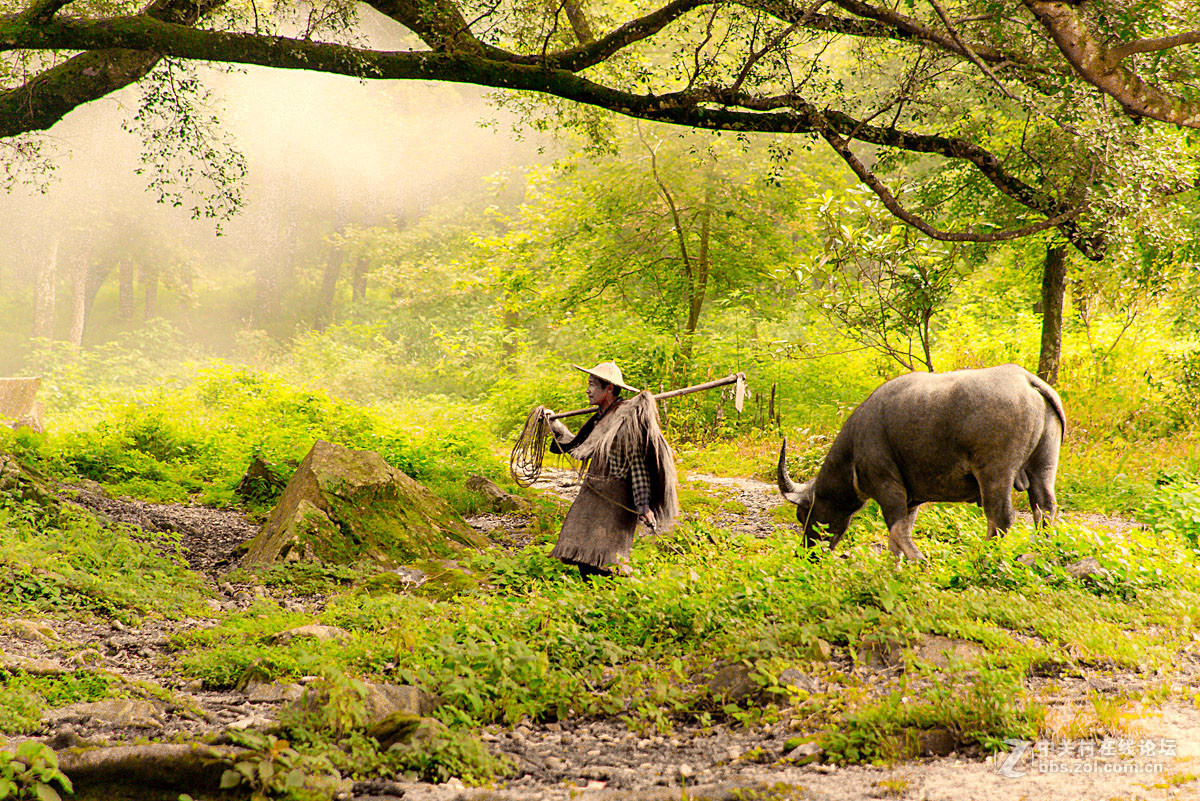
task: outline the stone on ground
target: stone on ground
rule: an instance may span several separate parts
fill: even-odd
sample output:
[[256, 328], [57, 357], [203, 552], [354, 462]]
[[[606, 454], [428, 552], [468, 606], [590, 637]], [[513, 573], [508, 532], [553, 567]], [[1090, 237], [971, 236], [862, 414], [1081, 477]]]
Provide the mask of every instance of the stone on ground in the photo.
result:
[[36, 394], [42, 378], [38, 377], [10, 377], [0, 378], [0, 423], [14, 429], [27, 427], [40, 434], [44, 429], [42, 417], [44, 410], [43, 404], [36, 401]]
[[449, 557], [464, 547], [480, 548], [486, 543], [444, 501], [370, 451], [359, 451], [318, 440], [300, 465], [266, 524], [250, 544], [243, 563], [249, 567], [262, 566], [281, 561], [318, 560], [328, 563], [346, 564], [365, 559], [389, 563], [405, 563], [421, 558]]
[[531, 507], [530, 503], [525, 499], [507, 492], [485, 477], [478, 475], [473, 475], [467, 479], [466, 484], [468, 488], [480, 493], [486, 498], [490, 509], [495, 512], [509, 512], [528, 511]]

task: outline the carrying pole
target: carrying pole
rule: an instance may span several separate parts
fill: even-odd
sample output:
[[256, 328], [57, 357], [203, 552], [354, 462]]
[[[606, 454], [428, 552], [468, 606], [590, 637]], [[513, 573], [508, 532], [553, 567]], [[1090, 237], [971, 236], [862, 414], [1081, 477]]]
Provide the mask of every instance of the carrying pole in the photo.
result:
[[[654, 395], [656, 401], [708, 390], [731, 384], [736, 384], [735, 397], [735, 406], [738, 412], [742, 412], [745, 388], [745, 374], [740, 372], [723, 378], [697, 385], [668, 391]], [[596, 406], [583, 408], [557, 413], [551, 416], [552, 420], [593, 413], [600, 409]]]

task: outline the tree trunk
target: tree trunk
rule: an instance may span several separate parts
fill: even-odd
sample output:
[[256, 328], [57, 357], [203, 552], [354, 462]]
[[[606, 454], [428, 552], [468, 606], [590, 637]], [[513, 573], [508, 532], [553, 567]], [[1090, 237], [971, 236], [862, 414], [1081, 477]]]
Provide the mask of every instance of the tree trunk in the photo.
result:
[[352, 279], [352, 302], [356, 304], [360, 303], [365, 297], [367, 285], [367, 269], [368, 261], [366, 257], [360, 255], [356, 260], [354, 265]]
[[323, 271], [320, 292], [318, 298], [318, 306], [314, 322], [314, 328], [319, 331], [324, 330], [333, 319], [333, 315], [337, 284], [345, 257], [345, 252], [343, 246], [335, 246], [329, 254], [327, 262]]
[[119, 319], [126, 322], [134, 320], [134, 263], [126, 257], [119, 265], [119, 282], [118, 311]]
[[140, 273], [144, 294], [144, 319], [149, 320], [157, 314], [157, 299], [159, 284], [159, 272], [157, 267], [150, 267], [142, 266]]
[[88, 276], [88, 257], [82, 253], [75, 256], [72, 260], [72, 308], [71, 323], [68, 341], [77, 348], [81, 346], [88, 308], [87, 290]]
[[262, 327], [270, 321], [277, 319], [279, 308], [279, 285], [278, 250], [272, 250], [270, 256], [262, 261], [256, 270], [255, 293], [255, 303], [251, 315], [251, 319], [257, 327]]
[[579, 0], [563, 0], [562, 5], [578, 42], [582, 44], [588, 44], [594, 42], [594, 34], [588, 19], [581, 5]]
[[54, 333], [56, 298], [57, 267], [61, 238], [59, 234], [52, 242], [48, 256], [37, 273], [35, 292], [36, 293], [32, 337], [37, 338], [53, 339]]
[[1037, 375], [1051, 385], [1057, 384], [1061, 361], [1063, 309], [1066, 285], [1067, 265], [1065, 246], [1047, 246], [1043, 274], [1041, 300], [1042, 319], [1041, 347]]
[[689, 310], [681, 348], [685, 369], [690, 371], [695, 334], [706, 297], [707, 282], [710, 270], [710, 247], [711, 213], [713, 189], [712, 173], [706, 176], [705, 198], [701, 212], [698, 253], [690, 271]]

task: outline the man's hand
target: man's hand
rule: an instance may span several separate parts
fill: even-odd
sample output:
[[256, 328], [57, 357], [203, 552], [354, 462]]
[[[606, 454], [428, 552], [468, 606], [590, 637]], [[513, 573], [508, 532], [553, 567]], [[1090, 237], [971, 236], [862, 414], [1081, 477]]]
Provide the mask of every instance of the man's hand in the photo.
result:
[[647, 510], [640, 514], [639, 518], [646, 526], [652, 530], [656, 530], [656, 518], [652, 510]]

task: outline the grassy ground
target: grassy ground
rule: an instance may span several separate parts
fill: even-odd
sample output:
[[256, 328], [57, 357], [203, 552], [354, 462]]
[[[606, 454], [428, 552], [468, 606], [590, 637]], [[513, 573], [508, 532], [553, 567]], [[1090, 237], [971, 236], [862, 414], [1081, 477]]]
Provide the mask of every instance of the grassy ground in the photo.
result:
[[[584, 583], [548, 555], [562, 508], [538, 504], [533, 541], [520, 551], [488, 550], [463, 561], [476, 580], [430, 592], [403, 592], [369, 565], [346, 568], [282, 567], [256, 579], [266, 590], [248, 610], [215, 613], [213, 584], [187, 568], [170, 537], [102, 525], [86, 515], [9, 492], [0, 495], [0, 567], [16, 578], [0, 590], [4, 616], [48, 622], [199, 617], [213, 624], [175, 635], [164, 685], [200, 679], [208, 688], [232, 688], [245, 680], [324, 676], [333, 686], [373, 678], [436, 689], [444, 703], [435, 714], [452, 732], [436, 749], [404, 759], [375, 751], [363, 735], [298, 723], [293, 738], [298, 760], [355, 752], [359, 762], [337, 761], [340, 770], [457, 775], [480, 782], [505, 769], [471, 739], [481, 726], [593, 716], [617, 717], [635, 731], [665, 733], [680, 725], [790, 725], [799, 737], [819, 742], [831, 763], [890, 762], [919, 752], [921, 731], [946, 730], [961, 746], [993, 751], [1006, 737], [1032, 739], [1061, 729], [1030, 679], [1100, 670], [1167, 677], [1142, 694], [1150, 704], [1174, 693], [1169, 678], [1200, 622], [1200, 556], [1194, 548], [1200, 501], [1188, 479], [1196, 473], [1196, 441], [1190, 434], [1138, 441], [1084, 440], [1080, 432], [1068, 443], [1059, 486], [1064, 508], [1126, 514], [1150, 527], [1093, 525], [1073, 518], [1037, 535], [1021, 524], [1000, 542], [984, 541], [982, 515], [972, 507], [942, 506], [923, 512], [917, 529], [929, 565], [895, 565], [883, 548], [883, 525], [873, 505], [860, 515], [837, 555], [808, 551], [787, 525], [762, 540], [715, 524], [718, 515], [750, 513], [717, 490], [689, 482], [684, 498], [693, 516], [666, 536], [637, 543], [633, 578]], [[279, 464], [302, 452], [303, 437], [341, 437], [358, 447], [376, 446], [454, 499], [451, 476], [504, 469], [482, 432], [435, 441], [425, 426], [386, 423], [375, 415], [276, 384], [247, 391], [248, 378], [225, 374], [187, 395], [122, 407], [94, 427], [55, 438], [6, 435], [0, 446], [57, 478], [93, 478], [115, 490], [164, 500], [194, 497], [232, 505], [238, 466], [257, 451]], [[120, 692], [100, 669], [50, 681], [0, 668], [0, 731], [32, 732], [43, 709]], [[771, 480], [780, 437], [771, 431], [702, 447], [680, 447], [682, 470]], [[746, 665], [759, 689], [732, 704], [696, 678], [714, 665]], [[272, 634], [309, 622], [337, 626], [351, 633], [347, 641], [272, 643]], [[796, 431], [790, 439], [802, 475], [814, 471], [832, 433]], [[967, 659], [927, 661], [914, 648], [932, 634], [975, 643]], [[1098, 732], [1125, 698], [1096, 697], [1078, 736]], [[780, 681], [790, 667], [823, 678], [825, 690], [811, 694]], [[297, 612], [283, 600], [294, 594], [323, 596], [321, 612]], [[909, 666], [869, 679], [855, 668], [888, 661]], [[1078, 578], [1067, 568], [1090, 556], [1101, 570]], [[253, 424], [269, 408], [278, 431]], [[348, 719], [354, 719], [354, 692], [346, 691]], [[257, 499], [250, 511], [269, 509], [269, 499]]]

